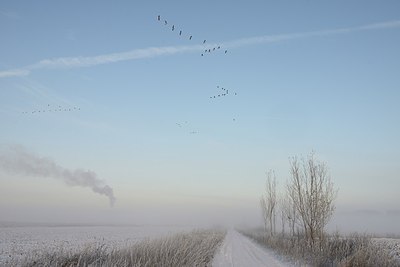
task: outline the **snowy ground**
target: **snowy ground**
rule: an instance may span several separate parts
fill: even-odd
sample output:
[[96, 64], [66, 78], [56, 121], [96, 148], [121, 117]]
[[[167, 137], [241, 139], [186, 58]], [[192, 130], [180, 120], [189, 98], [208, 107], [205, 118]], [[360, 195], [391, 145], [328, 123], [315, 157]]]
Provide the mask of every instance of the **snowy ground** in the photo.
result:
[[146, 238], [158, 237], [179, 232], [194, 230], [190, 227], [156, 226], [71, 226], [67, 227], [63, 226], [43, 227], [35, 226], [33, 227], [0, 227], [0, 266], [7, 266], [9, 262], [17, 263], [23, 258], [28, 255], [39, 255], [45, 252], [53, 252], [62, 250], [67, 251], [78, 251], [87, 246], [99, 244], [103, 244], [112, 249], [123, 248]]
[[399, 263], [400, 266], [400, 239], [390, 238], [373, 238], [372, 240], [373, 244], [389, 252]]
[[[238, 266], [269, 266], [273, 267], [288, 266], [294, 266], [290, 262], [284, 261], [271, 251], [255, 243], [255, 242], [234, 230], [229, 230], [223, 243], [213, 261], [213, 267]], [[373, 244], [387, 251], [398, 260], [400, 265], [400, 239], [384, 238], [373, 238], [372, 240]]]
[[[0, 227], [0, 266], [8, 266], [10, 262], [18, 263], [23, 258], [28, 255], [39, 255], [44, 252], [53, 252], [62, 250], [67, 251], [78, 251], [90, 245], [103, 244], [112, 249], [116, 249], [128, 246], [146, 238], [158, 237], [179, 232], [194, 230], [190, 227], [174, 226], [66, 226]], [[225, 239], [213, 261], [213, 266], [217, 267], [222, 266], [291, 266], [289, 262], [284, 262], [275, 254], [232, 229], [228, 231]], [[373, 242], [384, 249], [388, 250], [400, 260], [400, 239], [380, 238], [373, 238]]]
[[277, 267], [290, 266], [290, 264], [280, 261], [274, 253], [260, 246], [241, 234], [234, 230], [229, 230], [221, 247], [217, 253], [213, 261], [213, 267], [240, 266], [253, 266], [251, 267], [264, 266]]

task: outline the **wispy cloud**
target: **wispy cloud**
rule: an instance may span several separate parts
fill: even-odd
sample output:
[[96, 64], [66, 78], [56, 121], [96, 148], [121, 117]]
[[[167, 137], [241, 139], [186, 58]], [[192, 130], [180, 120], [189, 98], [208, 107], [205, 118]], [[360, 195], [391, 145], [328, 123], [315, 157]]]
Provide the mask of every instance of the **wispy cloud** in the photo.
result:
[[232, 48], [241, 47], [249, 45], [263, 44], [279, 42], [290, 40], [305, 38], [314, 37], [318, 37], [336, 35], [356, 32], [363, 31], [396, 28], [400, 28], [400, 20], [395, 21], [391, 21], [379, 23], [365, 25], [356, 27], [352, 27], [332, 29], [318, 31], [314, 31], [294, 33], [274, 35], [269, 35], [247, 38], [239, 39], [224, 43], [224, 47]]
[[21, 18], [21, 17], [18, 13], [8, 10], [0, 10], [0, 15], [9, 19], [11, 19], [16, 20]]
[[0, 71], [0, 78], [5, 77], [21, 76], [25, 76], [30, 74], [30, 70], [26, 67], [25, 68], [15, 69], [11, 69], [3, 71]]
[[173, 54], [200, 51], [204, 49], [204, 45], [194, 45], [192, 46], [178, 46], [156, 47], [152, 47], [141, 49], [137, 49], [125, 52], [107, 54], [89, 57], [85, 57], [81, 56], [77, 57], [65, 57], [50, 59], [45, 59], [33, 64], [17, 69], [11, 69], [3, 71], [0, 71], [0, 78], [4, 77], [21, 76], [29, 75], [33, 70], [44, 69], [63, 69], [87, 67], [118, 62], [123, 61], [141, 59]]
[[[0, 71], [0, 78], [8, 77], [29, 75], [32, 71], [42, 69], [63, 69], [89, 67], [98, 65], [114, 63], [122, 61], [134, 60], [162, 56], [202, 51], [205, 45], [192, 45], [190, 46], [176, 46], [152, 47], [141, 49], [137, 49], [129, 51], [88, 57], [81, 56], [75, 57], [64, 57], [42, 60], [34, 64], [19, 68]], [[301, 32], [295, 33], [272, 35], [268, 35], [239, 39], [225, 42], [217, 44], [226, 48], [237, 48], [252, 45], [272, 43], [304, 38], [336, 35], [362, 31], [396, 28], [400, 28], [400, 20], [390, 21], [353, 27], [330, 29], [318, 31]], [[216, 44], [208, 44], [209, 47]]]
[[52, 90], [45, 85], [35, 80], [30, 77], [23, 77], [13, 86], [19, 89], [25, 94], [30, 96], [29, 98], [23, 97], [27, 101], [25, 104], [33, 103], [37, 105], [45, 105], [49, 104], [53, 106], [61, 105], [66, 106], [72, 106], [76, 104], [57, 94]]

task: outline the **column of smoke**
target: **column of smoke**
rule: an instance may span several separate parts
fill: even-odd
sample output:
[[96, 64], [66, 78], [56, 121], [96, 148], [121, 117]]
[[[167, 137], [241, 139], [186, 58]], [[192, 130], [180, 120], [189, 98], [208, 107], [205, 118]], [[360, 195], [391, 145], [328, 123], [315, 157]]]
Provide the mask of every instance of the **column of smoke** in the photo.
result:
[[48, 177], [62, 180], [67, 185], [72, 186], [89, 187], [94, 192], [108, 197], [112, 207], [116, 199], [115, 199], [112, 188], [104, 183], [101, 179], [97, 178], [97, 174], [91, 171], [86, 171], [81, 169], [71, 170], [66, 169], [58, 165], [51, 159], [40, 157], [19, 146], [14, 146], [12, 147], [0, 148], [0, 170], [15, 174], [39, 177]]

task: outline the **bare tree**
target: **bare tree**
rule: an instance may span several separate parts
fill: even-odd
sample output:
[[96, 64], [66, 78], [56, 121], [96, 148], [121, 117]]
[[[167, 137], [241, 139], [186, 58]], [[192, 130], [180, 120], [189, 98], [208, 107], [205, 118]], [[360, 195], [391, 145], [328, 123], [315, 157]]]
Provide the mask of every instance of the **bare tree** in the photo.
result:
[[307, 160], [300, 161], [295, 157], [291, 159], [291, 179], [288, 185], [288, 193], [299, 219], [299, 222], [303, 228], [307, 239], [309, 242], [310, 246], [314, 246], [317, 239], [323, 238], [324, 228], [331, 217], [335, 208], [334, 203], [336, 196], [336, 191], [334, 188], [329, 175], [326, 164], [319, 162], [314, 159], [313, 154], [311, 154]]
[[267, 232], [269, 228], [268, 225], [268, 214], [266, 201], [263, 195], [260, 200], [260, 204], [262, 213], [264, 227], [264, 231]]
[[272, 170], [267, 173], [267, 179], [265, 188], [265, 192], [261, 198], [261, 206], [263, 215], [264, 223], [265, 230], [268, 231], [269, 230], [271, 236], [274, 235], [276, 226], [276, 208], [277, 204], [276, 187], [276, 179], [275, 175]]
[[296, 235], [295, 234], [295, 228], [297, 216], [296, 208], [294, 204], [293, 203], [293, 199], [291, 198], [292, 194], [287, 190], [285, 195], [284, 196], [281, 201], [281, 205], [282, 217], [284, 217], [284, 220], [288, 223], [289, 233], [292, 236]]
[[285, 212], [285, 202], [286, 200], [284, 195], [283, 197], [279, 197], [279, 208], [281, 223], [281, 233], [283, 237], [285, 234], [285, 228], [287, 220], [287, 218]]

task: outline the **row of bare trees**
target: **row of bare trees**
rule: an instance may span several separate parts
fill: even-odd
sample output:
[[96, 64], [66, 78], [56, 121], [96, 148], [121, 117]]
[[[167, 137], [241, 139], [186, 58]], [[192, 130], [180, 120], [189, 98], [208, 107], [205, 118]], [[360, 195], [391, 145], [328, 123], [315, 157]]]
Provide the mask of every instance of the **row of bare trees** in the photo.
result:
[[277, 195], [276, 184], [276, 177], [273, 171], [268, 172], [264, 193], [260, 201], [262, 212], [265, 232], [272, 236], [276, 235], [276, 225], [277, 213], [280, 218], [282, 234], [285, 234], [286, 225], [288, 225], [288, 233], [292, 236], [302, 234], [306, 239], [311, 247], [324, 238], [324, 229], [332, 216], [335, 208], [334, 203], [337, 194], [337, 190], [333, 186], [326, 164], [315, 159], [313, 153], [306, 159], [300, 159], [294, 157], [290, 159], [290, 178], [286, 185], [284, 192], [279, 196]]

